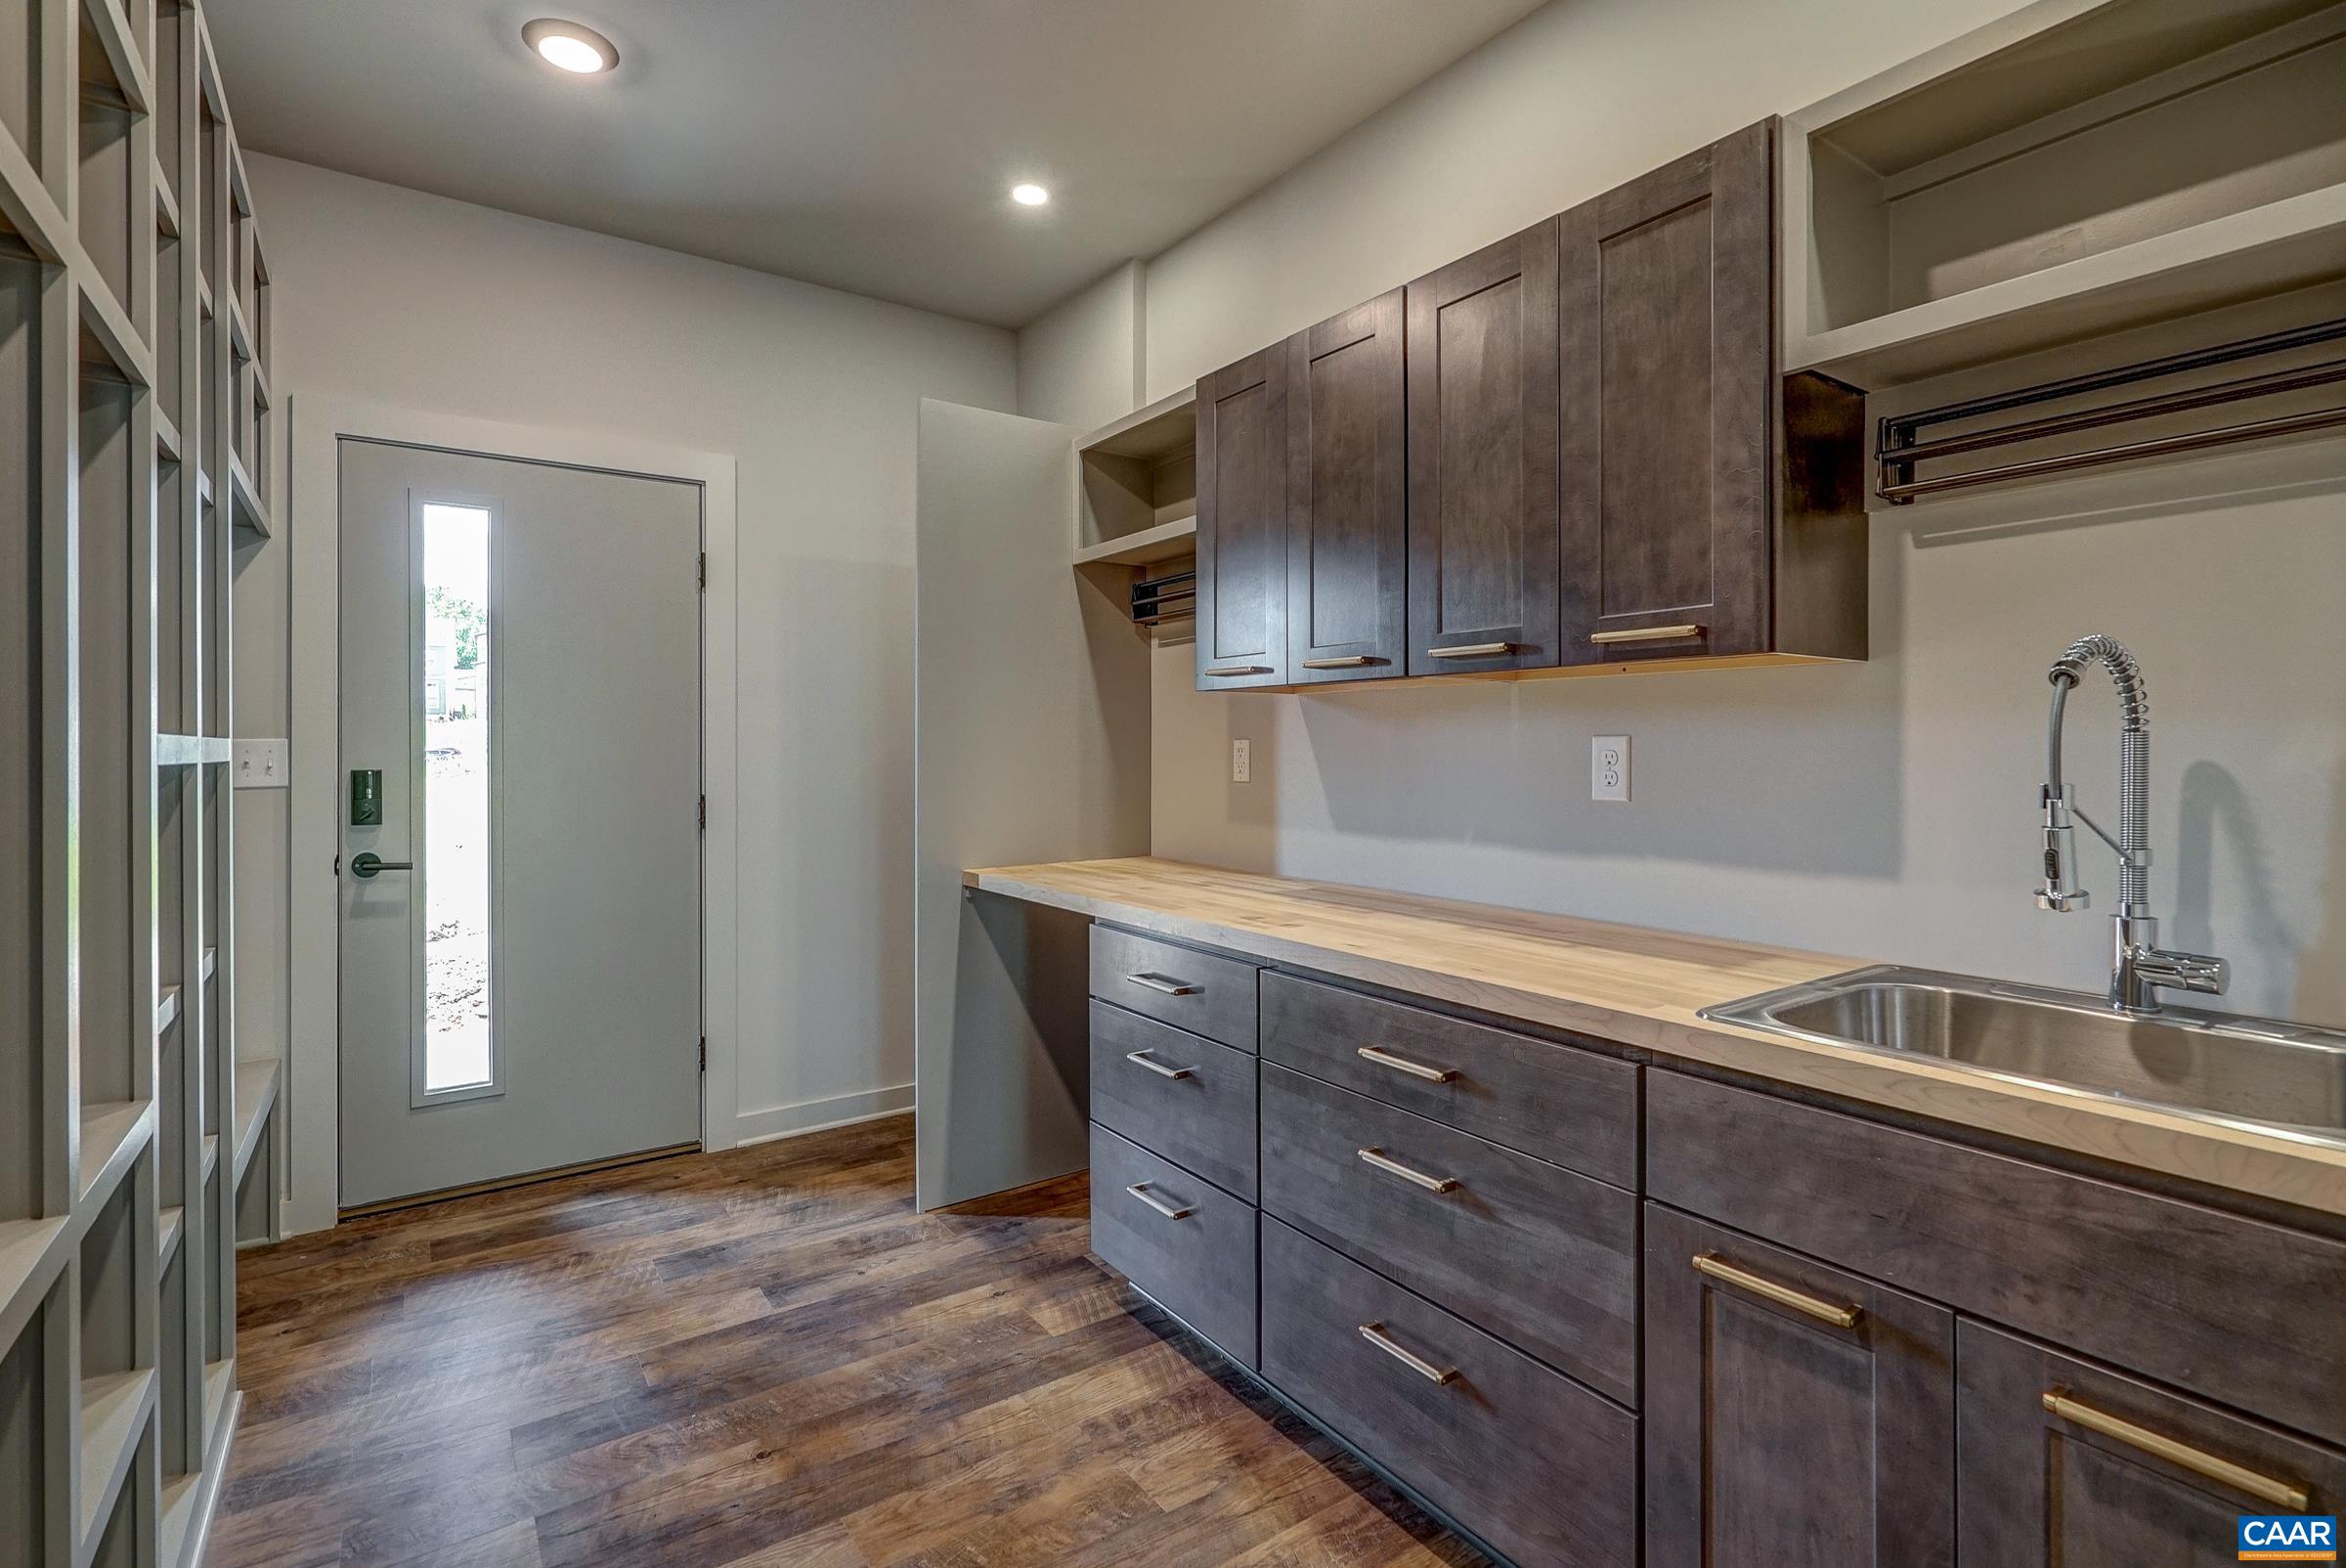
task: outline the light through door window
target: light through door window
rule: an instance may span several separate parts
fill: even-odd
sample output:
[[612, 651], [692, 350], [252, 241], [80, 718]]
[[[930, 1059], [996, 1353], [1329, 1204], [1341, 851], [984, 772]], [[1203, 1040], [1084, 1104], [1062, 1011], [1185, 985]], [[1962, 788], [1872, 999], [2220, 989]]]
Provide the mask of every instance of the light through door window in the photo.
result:
[[490, 513], [486, 508], [427, 503], [421, 509], [424, 603], [423, 751], [425, 857], [423, 1081], [426, 1094], [493, 1084], [491, 760]]

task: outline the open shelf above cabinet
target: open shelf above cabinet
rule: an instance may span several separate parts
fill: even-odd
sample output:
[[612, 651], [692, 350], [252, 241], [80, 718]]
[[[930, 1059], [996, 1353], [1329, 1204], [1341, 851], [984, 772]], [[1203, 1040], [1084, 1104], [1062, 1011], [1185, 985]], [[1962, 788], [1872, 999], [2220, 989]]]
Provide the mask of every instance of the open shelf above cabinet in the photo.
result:
[[1076, 565], [1110, 564], [1138, 566], [1160, 563], [1195, 554], [1196, 517], [1194, 510], [1182, 517], [1076, 550]]
[[1784, 369], [1818, 370], [1868, 391], [2346, 277], [2346, 5], [2330, 0], [2043, 0], [1787, 118], [1781, 140]]
[[1195, 388], [1190, 386], [1078, 440], [1075, 564], [1151, 564], [1194, 553], [1196, 508]]

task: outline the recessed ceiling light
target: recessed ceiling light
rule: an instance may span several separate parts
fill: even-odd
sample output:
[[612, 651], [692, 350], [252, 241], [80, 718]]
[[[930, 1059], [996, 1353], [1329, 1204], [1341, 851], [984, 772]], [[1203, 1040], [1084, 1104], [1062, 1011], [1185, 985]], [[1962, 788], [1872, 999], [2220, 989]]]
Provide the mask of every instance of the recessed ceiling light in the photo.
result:
[[1042, 186], [1031, 183], [1021, 183], [1013, 187], [1010, 194], [1015, 202], [1028, 206], [1042, 206], [1050, 200], [1050, 193]]
[[523, 40], [545, 62], [562, 70], [577, 74], [596, 74], [615, 68], [619, 55], [614, 45], [602, 34], [577, 23], [551, 19], [536, 19], [523, 27]]

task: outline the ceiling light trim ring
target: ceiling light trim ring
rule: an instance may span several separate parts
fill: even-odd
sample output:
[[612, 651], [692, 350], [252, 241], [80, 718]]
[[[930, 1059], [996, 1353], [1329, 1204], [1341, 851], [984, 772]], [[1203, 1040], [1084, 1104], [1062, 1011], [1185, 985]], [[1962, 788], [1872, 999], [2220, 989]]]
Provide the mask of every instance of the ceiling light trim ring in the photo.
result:
[[548, 65], [572, 75], [607, 74], [616, 68], [620, 54], [609, 37], [580, 22], [554, 18], [538, 18], [524, 24], [521, 38], [535, 56]]

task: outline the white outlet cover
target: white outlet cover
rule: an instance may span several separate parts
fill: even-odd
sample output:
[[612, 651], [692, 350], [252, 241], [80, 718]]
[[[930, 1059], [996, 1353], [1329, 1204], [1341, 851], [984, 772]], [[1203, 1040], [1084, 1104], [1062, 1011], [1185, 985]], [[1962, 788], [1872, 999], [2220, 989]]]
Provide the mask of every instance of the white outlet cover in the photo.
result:
[[1233, 739], [1231, 780], [1236, 783], [1247, 783], [1251, 781], [1251, 745], [1248, 739]]
[[235, 739], [232, 752], [234, 787], [239, 789], [289, 787], [289, 742], [286, 738]]
[[1590, 765], [1591, 801], [1627, 803], [1630, 798], [1630, 740], [1627, 735], [1600, 735], [1591, 737]]

